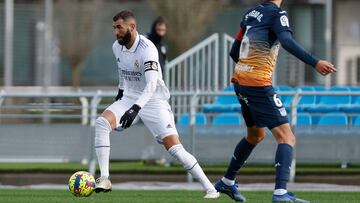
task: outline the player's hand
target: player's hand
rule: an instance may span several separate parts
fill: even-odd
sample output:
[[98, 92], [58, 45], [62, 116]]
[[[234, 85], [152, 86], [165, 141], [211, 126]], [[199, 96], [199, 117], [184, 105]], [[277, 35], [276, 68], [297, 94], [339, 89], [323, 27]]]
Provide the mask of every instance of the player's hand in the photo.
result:
[[118, 91], [117, 97], [116, 95], [115, 101], [116, 101], [120, 99], [120, 101], [123, 96], [123, 94], [124, 90], [120, 89]]
[[315, 67], [316, 71], [320, 73], [321, 75], [325, 76], [330, 73], [336, 72], [337, 71], [333, 64], [330, 63], [330, 62], [323, 60], [319, 60]]
[[121, 117], [120, 122], [121, 127], [125, 129], [126, 128], [130, 127], [132, 123], [136, 117], [138, 113], [141, 108], [139, 105], [135, 104], [129, 109], [129, 110], [125, 112], [123, 116]]

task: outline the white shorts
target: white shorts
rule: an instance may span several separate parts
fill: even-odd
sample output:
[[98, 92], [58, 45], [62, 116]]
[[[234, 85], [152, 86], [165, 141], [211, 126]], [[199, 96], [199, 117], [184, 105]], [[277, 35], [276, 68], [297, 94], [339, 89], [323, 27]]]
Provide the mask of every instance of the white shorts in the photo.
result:
[[[170, 135], [178, 135], [178, 133], [175, 124], [174, 117], [173, 113], [169, 104], [166, 100], [156, 99], [150, 99], [145, 105], [139, 112], [137, 116], [134, 120], [132, 124], [133, 126], [140, 118], [144, 124], [149, 130], [159, 143], [162, 143], [162, 139]], [[116, 126], [115, 130], [120, 131], [124, 130], [120, 125], [120, 119], [124, 114], [135, 102], [135, 100], [129, 98], [124, 96], [121, 100], [116, 101], [107, 108], [106, 110], [113, 112], [116, 118]]]

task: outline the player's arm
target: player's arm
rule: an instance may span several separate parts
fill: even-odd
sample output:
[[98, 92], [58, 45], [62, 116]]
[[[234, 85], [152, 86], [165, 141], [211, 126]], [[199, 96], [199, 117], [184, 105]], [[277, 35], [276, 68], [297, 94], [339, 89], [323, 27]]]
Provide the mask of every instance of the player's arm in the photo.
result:
[[241, 44], [243, 37], [244, 34], [246, 30], [245, 29], [246, 26], [244, 24], [245, 17], [244, 16], [240, 24], [240, 29], [236, 35], [235, 39], [233, 43], [229, 54], [232, 59], [235, 63], [237, 63], [239, 59], [239, 55]]
[[319, 59], [312, 55], [303, 48], [293, 39], [292, 34], [290, 31], [282, 31], [284, 32], [280, 32], [277, 36], [280, 43], [284, 49], [305, 63], [315, 68], [317, 63], [318, 63]]
[[292, 34], [290, 31], [283, 31], [278, 34], [278, 38], [283, 48], [296, 57], [305, 63], [315, 68], [320, 74], [325, 75], [330, 74], [328, 73], [336, 72], [334, 65], [328, 62], [323, 60], [319, 60], [319, 59], [312, 55], [302, 47], [293, 39]]
[[155, 46], [149, 46], [143, 56], [145, 61], [143, 65], [144, 67], [145, 87], [142, 93], [129, 110], [125, 112], [125, 114], [121, 117], [120, 121], [120, 125], [124, 128], [126, 128], [130, 127], [133, 121], [143, 106], [150, 100], [154, 93], [156, 89], [158, 80], [159, 78], [158, 71], [159, 67], [158, 56], [158, 52]]
[[142, 93], [131, 108], [127, 111], [125, 113], [121, 118], [120, 120], [120, 124], [123, 128], [127, 128], [130, 127], [133, 121], [142, 107], [150, 100], [155, 91], [157, 86], [158, 77], [158, 63], [154, 61], [148, 61], [144, 63], [145, 67], [145, 77], [146, 85]]
[[124, 78], [120, 69], [119, 70], [119, 80], [118, 89], [118, 93], [115, 99], [115, 101], [119, 100], [120, 99], [121, 101], [122, 96], [123, 98], [124, 88]]
[[[117, 96], [115, 97], [115, 101], [116, 101], [122, 98], [123, 97], [124, 89], [124, 78], [120, 69], [118, 69], [119, 73], [119, 77], [118, 90]], [[120, 61], [118, 59], [116, 53], [116, 45], [117, 41], [113, 44], [112, 48], [114, 56], [118, 66], [119, 66]]]
[[328, 73], [337, 72], [333, 65], [329, 62], [322, 60], [320, 60], [311, 54], [303, 48], [294, 40], [292, 36], [292, 32], [289, 26], [289, 22], [287, 17], [286, 12], [282, 11], [276, 15], [274, 19], [274, 23], [272, 29], [276, 34], [279, 41], [283, 48], [296, 57], [305, 63], [315, 68], [320, 74], [325, 75], [330, 74]]
[[156, 89], [157, 85], [158, 77], [159, 77], [158, 72], [159, 65], [158, 62], [154, 61], [148, 61], [144, 63], [145, 69], [145, 79], [146, 85], [143, 92], [142, 93], [135, 103], [137, 105], [141, 107], [141, 108], [150, 100], [154, 93]]
[[232, 58], [235, 63], [237, 63], [239, 59], [239, 53], [242, 40], [243, 36], [245, 32], [245, 30], [241, 27], [238, 33], [237, 34], [235, 39], [233, 43], [229, 54], [231, 58]]

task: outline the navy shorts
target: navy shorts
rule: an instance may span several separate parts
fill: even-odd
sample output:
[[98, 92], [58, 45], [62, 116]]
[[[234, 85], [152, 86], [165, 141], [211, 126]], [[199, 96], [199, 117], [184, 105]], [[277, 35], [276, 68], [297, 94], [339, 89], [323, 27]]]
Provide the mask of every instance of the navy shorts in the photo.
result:
[[247, 126], [248, 127], [254, 127], [254, 126], [258, 128], [267, 127], [270, 129], [281, 125], [289, 122], [288, 120], [287, 113], [273, 87], [272, 86], [256, 87], [242, 86], [236, 83], [235, 82], [234, 88], [242, 109], [242, 113]]

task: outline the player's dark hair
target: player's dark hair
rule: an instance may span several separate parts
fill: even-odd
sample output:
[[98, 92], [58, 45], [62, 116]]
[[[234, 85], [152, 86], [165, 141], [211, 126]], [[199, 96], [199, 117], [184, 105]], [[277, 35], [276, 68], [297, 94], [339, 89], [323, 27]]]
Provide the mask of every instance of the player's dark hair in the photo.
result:
[[131, 19], [135, 19], [135, 18], [134, 14], [130, 11], [126, 10], [124, 10], [120, 12], [113, 17], [113, 20], [114, 22], [118, 20], [119, 19], [127, 20], [133, 18]]

